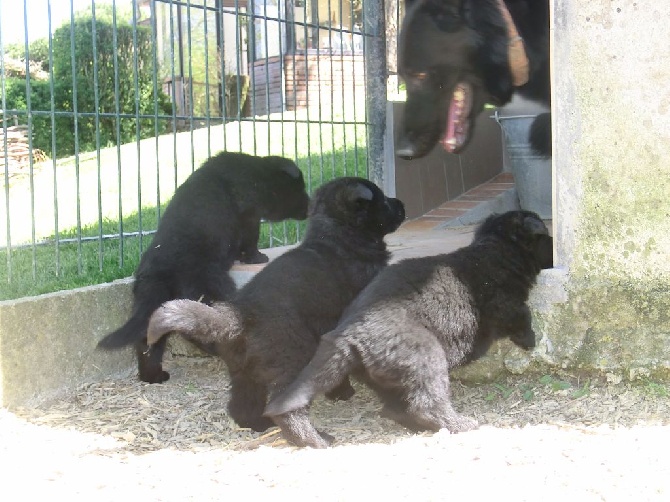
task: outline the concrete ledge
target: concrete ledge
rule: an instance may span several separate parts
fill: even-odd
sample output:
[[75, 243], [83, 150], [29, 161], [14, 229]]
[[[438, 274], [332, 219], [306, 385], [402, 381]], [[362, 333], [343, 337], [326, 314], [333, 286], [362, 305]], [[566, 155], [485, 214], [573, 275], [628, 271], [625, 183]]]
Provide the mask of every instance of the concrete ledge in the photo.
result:
[[[98, 340], [127, 320], [132, 304], [132, 277], [105, 284], [10, 301], [0, 302], [0, 406], [25, 405], [66, 393], [85, 383], [115, 376], [128, 376], [136, 373], [136, 363], [132, 348], [115, 352], [104, 352], [96, 350]], [[543, 364], [556, 364], [551, 350], [539, 348], [532, 353], [525, 353], [515, 348], [510, 342], [498, 343], [480, 362], [455, 371], [455, 377], [471, 381], [482, 381], [494, 379], [506, 371], [523, 372], [534, 361]], [[430, 232], [426, 242], [415, 237], [403, 245], [403, 233], [396, 233], [389, 243], [394, 255], [394, 260], [419, 255], [423, 256], [447, 251], [468, 243], [471, 233], [449, 232], [448, 242], [444, 240], [444, 232]], [[553, 307], [566, 299], [565, 289], [556, 286], [565, 282], [561, 271], [551, 270], [541, 273], [530, 302], [539, 323], [549, 318]], [[200, 356], [207, 355], [180, 337], [171, 337], [167, 348], [175, 356]], [[260, 265], [237, 265], [230, 273], [240, 288], [264, 267]], [[290, 248], [286, 247], [267, 250], [272, 260]], [[566, 342], [560, 338], [552, 339], [553, 347], [560, 346]], [[548, 343], [549, 338], [544, 336], [542, 343]], [[542, 332], [542, 325], [535, 330]]]
[[435, 227], [435, 230], [478, 224], [492, 214], [497, 213], [502, 213], [507, 211], [520, 209], [518, 196], [515, 188], [511, 188], [499, 194], [490, 200], [484, 201], [472, 208], [467, 210], [463, 215], [453, 218]]
[[[0, 406], [26, 405], [74, 390], [83, 383], [100, 380], [112, 376], [127, 376], [136, 372], [136, 364], [132, 347], [123, 350], [104, 352], [95, 349], [98, 340], [127, 321], [132, 304], [132, 277], [109, 283], [14, 300], [0, 302]], [[244, 285], [263, 265], [243, 265], [235, 267], [231, 274], [238, 286]], [[194, 346], [176, 337], [171, 337], [168, 347], [173, 353], [191, 355], [204, 354]], [[285, 247], [267, 250], [271, 260], [289, 248]]]
[[670, 291], [665, 284], [660, 284], [654, 280], [623, 280], [613, 277], [573, 277], [563, 270], [554, 269], [537, 286], [531, 304], [536, 325], [536, 332], [542, 336], [542, 342], [533, 354], [534, 363], [569, 369], [576, 372], [605, 375], [609, 378], [634, 380], [643, 377], [649, 377], [667, 380], [670, 375], [670, 325], [669, 321], [670, 303]]
[[625, 283], [609, 280], [578, 280], [570, 276], [565, 269], [556, 268], [542, 271], [528, 301], [533, 317], [533, 326], [537, 336], [537, 347], [530, 352], [520, 349], [507, 340], [496, 344], [486, 356], [472, 364], [454, 371], [454, 377], [468, 381], [491, 381], [508, 372], [516, 374], [566, 370], [572, 373], [615, 381], [649, 378], [667, 381], [670, 377], [670, 326], [668, 320], [670, 309], [670, 291], [657, 285], [637, 283]]
[[126, 279], [105, 284], [4, 302], [0, 302], [0, 403], [4, 406], [24, 404], [50, 397], [58, 393], [76, 388], [82, 382], [99, 380], [110, 375], [127, 375], [135, 365], [131, 349], [116, 352], [104, 353], [95, 350], [96, 343], [105, 334], [126, 320], [131, 304], [131, 279]]

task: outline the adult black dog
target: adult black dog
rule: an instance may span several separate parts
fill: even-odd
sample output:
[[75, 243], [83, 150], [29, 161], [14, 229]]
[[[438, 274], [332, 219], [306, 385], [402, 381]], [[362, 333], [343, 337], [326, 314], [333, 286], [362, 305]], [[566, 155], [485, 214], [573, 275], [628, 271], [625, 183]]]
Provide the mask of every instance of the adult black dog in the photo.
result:
[[[399, 200], [386, 197], [376, 185], [362, 178], [340, 178], [323, 185], [313, 196], [306, 234], [301, 244], [270, 263], [248, 283], [228, 302], [216, 303], [210, 307], [194, 301], [176, 300], [164, 304], [151, 317], [147, 334], [148, 343], [159, 341], [167, 333], [175, 331], [204, 343], [215, 343], [217, 351], [227, 364], [232, 385], [228, 411], [238, 425], [261, 431], [272, 425], [272, 421], [262, 416], [267, 399], [288, 385], [309, 361], [316, 349], [320, 336], [335, 327], [344, 309], [387, 263], [389, 256], [384, 239], [385, 235], [395, 230], [405, 218], [404, 207]], [[354, 393], [347, 379], [328, 397], [346, 399]], [[283, 427], [283, 417], [278, 417], [277, 424]]]
[[[229, 298], [237, 288], [228, 273], [236, 258], [245, 263], [265, 263], [269, 259], [258, 250], [260, 220], [279, 221], [289, 218], [306, 219], [309, 201], [301, 171], [293, 161], [278, 156], [259, 157], [238, 153], [222, 152], [208, 160], [178, 187], [167, 207], [150, 246], [143, 254], [135, 274], [133, 311], [129, 320], [120, 328], [104, 337], [97, 346], [104, 349], [115, 349], [131, 344], [135, 344], [140, 380], [151, 383], [160, 383], [169, 379], [169, 374], [162, 369], [162, 359], [167, 338], [148, 349], [145, 339], [149, 317], [153, 311], [166, 301], [178, 298], [199, 299], [207, 303]], [[210, 351], [205, 345], [199, 345], [204, 349]]]
[[[550, 104], [549, 30], [549, 0], [406, 0], [406, 12], [400, 31], [398, 51], [398, 72], [406, 84], [407, 98], [403, 120], [399, 127], [397, 154], [405, 159], [425, 156], [439, 141], [447, 152], [458, 153], [464, 150], [473, 132], [474, 121], [487, 103], [502, 106], [510, 101], [514, 93], [546, 105]], [[530, 141], [535, 150], [544, 155], [551, 155], [551, 122], [549, 113], [539, 115], [531, 127]]]
[[328, 444], [309, 422], [307, 408], [316, 393], [329, 391], [350, 374], [360, 377], [378, 393], [384, 404], [383, 414], [414, 430], [438, 430], [444, 427], [453, 432], [469, 430], [477, 426], [476, 421], [458, 414], [450, 403], [448, 370], [482, 356], [494, 340], [507, 337], [523, 348], [535, 347], [535, 335], [531, 326], [531, 315], [525, 301], [540, 269], [551, 267], [551, 239], [546, 226], [534, 212], [514, 211], [490, 217], [479, 227], [471, 244], [449, 254], [404, 260], [383, 270], [345, 311], [337, 328], [323, 336], [314, 358], [287, 389], [267, 405], [266, 414], [279, 423], [287, 424], [283, 430], [285, 437], [300, 446], [324, 447]]

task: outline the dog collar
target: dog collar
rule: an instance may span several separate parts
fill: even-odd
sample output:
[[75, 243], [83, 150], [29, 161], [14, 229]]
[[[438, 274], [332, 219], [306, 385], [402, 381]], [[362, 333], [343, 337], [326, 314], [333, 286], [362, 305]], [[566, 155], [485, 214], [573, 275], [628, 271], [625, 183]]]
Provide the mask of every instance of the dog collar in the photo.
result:
[[517, 87], [521, 86], [528, 82], [529, 76], [529, 63], [524, 46], [523, 38], [519, 35], [514, 22], [503, 0], [497, 0], [499, 9], [505, 21], [508, 34], [508, 60], [514, 86]]

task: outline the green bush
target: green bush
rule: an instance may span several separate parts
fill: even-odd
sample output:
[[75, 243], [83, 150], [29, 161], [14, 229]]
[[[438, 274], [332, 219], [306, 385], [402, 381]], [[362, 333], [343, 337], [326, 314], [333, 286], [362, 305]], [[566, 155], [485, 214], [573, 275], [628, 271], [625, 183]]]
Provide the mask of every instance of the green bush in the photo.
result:
[[[72, 29], [68, 22], [54, 32], [52, 44], [53, 50], [53, 103], [55, 112], [75, 112], [74, 90], [76, 82], [77, 133], [79, 152], [96, 151], [98, 130], [101, 147], [134, 141], [138, 136], [142, 139], [166, 132], [169, 122], [163, 119], [145, 118], [137, 120], [133, 117], [116, 118], [117, 108], [121, 115], [172, 115], [172, 103], [158, 85], [154, 93], [153, 49], [150, 29], [145, 27], [134, 28], [126, 22], [116, 22], [116, 48], [114, 44], [114, 26], [107, 16], [96, 18], [94, 45], [92, 16], [89, 12], [77, 16]], [[55, 116], [55, 139], [52, 137], [52, 120], [49, 114], [33, 114], [32, 122], [33, 146], [44, 151], [50, 156], [65, 157], [75, 153], [75, 116]], [[6, 109], [27, 110], [26, 79], [22, 76], [5, 79]], [[30, 111], [51, 112], [51, 82], [30, 78]], [[46, 58], [36, 48], [46, 45], [33, 43], [40, 61]], [[19, 123], [26, 124], [28, 115], [18, 113]], [[114, 116], [92, 116], [97, 111], [101, 114], [111, 114]], [[72, 37], [74, 33], [74, 58], [72, 58]], [[96, 79], [98, 99], [96, 108]], [[114, 63], [115, 53], [117, 62], [116, 69]], [[52, 151], [55, 140], [56, 152]]]
[[[52, 124], [50, 115], [38, 114], [33, 114], [32, 121], [33, 140], [32, 147], [45, 151], [49, 156], [53, 155], [52, 148]], [[27, 110], [26, 79], [14, 77], [5, 79], [5, 96], [8, 109], [19, 110]], [[31, 110], [51, 111], [51, 99], [50, 82], [31, 79], [30, 86]], [[57, 116], [55, 119], [56, 131], [60, 131], [56, 137], [57, 149], [60, 150], [63, 136], [61, 132], [68, 126], [67, 120]], [[27, 114], [18, 114], [18, 123], [27, 124]], [[58, 95], [60, 84], [55, 84], [54, 95]]]
[[[116, 114], [117, 108], [121, 114], [140, 115], [168, 115], [172, 113], [172, 106], [168, 98], [159, 87], [154, 91], [153, 49], [150, 29], [145, 27], [134, 28], [127, 23], [118, 23], [116, 27], [116, 47], [114, 43], [114, 26], [109, 20], [97, 18], [94, 26], [90, 14], [77, 17], [72, 27], [67, 24], [57, 29], [53, 36], [53, 76], [58, 85], [56, 96], [58, 110], [74, 112], [76, 91], [76, 110], [78, 114], [91, 114], [97, 111], [103, 114]], [[133, 118], [99, 117], [97, 122], [95, 116], [86, 115], [77, 117], [77, 127], [80, 151], [92, 151], [96, 149], [96, 125], [99, 132], [101, 146], [130, 142], [136, 139], [139, 129], [139, 137], [144, 138], [165, 132], [168, 124], [165, 120], [150, 118], [138, 119]], [[64, 117], [64, 127], [58, 129], [58, 157], [74, 153], [74, 117]], [[96, 105], [96, 77], [97, 83], [98, 100]], [[74, 47], [74, 57], [72, 57], [72, 43]]]
[[[47, 72], [49, 71], [49, 55], [48, 38], [40, 38], [42, 39], [37, 39], [30, 43], [28, 49], [30, 62], [35, 64], [40, 69]], [[22, 41], [21, 43], [11, 43], [4, 46], [4, 54], [5, 58], [12, 59], [24, 62], [26, 59], [26, 50], [25, 45]], [[22, 75], [26, 74], [24, 69]], [[6, 67], [4, 71], [8, 71]]]

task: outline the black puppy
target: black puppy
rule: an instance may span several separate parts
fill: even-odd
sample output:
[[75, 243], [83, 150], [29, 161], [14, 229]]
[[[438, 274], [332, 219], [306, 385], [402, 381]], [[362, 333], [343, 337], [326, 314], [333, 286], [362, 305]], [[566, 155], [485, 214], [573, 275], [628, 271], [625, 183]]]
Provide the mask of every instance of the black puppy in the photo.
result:
[[546, 226], [534, 212], [515, 211], [490, 217], [479, 227], [471, 244], [449, 254], [404, 260], [383, 270], [345, 311], [337, 328], [323, 336], [314, 357], [293, 383], [267, 406], [266, 415], [287, 426], [283, 429], [286, 438], [300, 446], [324, 447], [328, 444], [309, 422], [308, 406], [316, 394], [329, 391], [350, 374], [357, 375], [378, 393], [384, 404], [383, 414], [414, 430], [438, 430], [444, 427], [453, 432], [464, 431], [477, 427], [476, 421], [457, 414], [450, 402], [448, 370], [482, 356], [494, 340], [507, 337], [523, 348], [535, 347], [535, 335], [531, 327], [531, 315], [525, 301], [540, 269], [551, 267], [551, 243]]
[[[198, 299], [208, 303], [229, 298], [237, 288], [228, 273], [236, 258], [245, 263], [263, 263], [269, 259], [257, 249], [261, 218], [271, 221], [280, 221], [289, 218], [306, 219], [309, 200], [301, 171], [293, 161], [280, 157], [259, 157], [238, 153], [222, 152], [208, 160], [179, 186], [164, 213], [150, 247], [145, 251], [135, 272], [133, 312], [129, 320], [120, 328], [104, 337], [97, 346], [104, 349], [115, 349], [135, 343], [140, 379], [150, 383], [160, 383], [169, 379], [169, 374], [162, 369], [162, 359], [167, 337], [149, 350], [145, 340], [146, 330], [151, 313], [166, 301], [178, 298]], [[200, 347], [211, 352], [206, 346], [199, 343]]]
[[[160, 341], [165, 334], [175, 331], [204, 343], [215, 343], [217, 351], [227, 364], [232, 386], [228, 411], [238, 425], [261, 431], [272, 425], [272, 421], [262, 416], [267, 400], [290, 383], [314, 355], [320, 336], [335, 327], [344, 309], [387, 263], [389, 256], [384, 239], [385, 235], [396, 230], [405, 218], [404, 207], [399, 200], [385, 197], [382, 191], [371, 182], [360, 178], [340, 178], [323, 185], [313, 197], [306, 234], [301, 244], [270, 263], [248, 283], [228, 302], [215, 303], [212, 307], [194, 301], [176, 300], [164, 304], [152, 315], [146, 337], [150, 344]], [[341, 385], [328, 395], [331, 399], [346, 399], [354, 393], [346, 377]], [[283, 417], [279, 417], [276, 423], [284, 428]]]
[[[487, 102], [501, 107], [510, 101], [514, 93], [549, 106], [550, 101], [549, 30], [549, 0], [406, 0], [406, 12], [400, 31], [398, 51], [398, 71], [406, 84], [407, 98], [403, 120], [399, 127], [397, 154], [405, 159], [425, 156], [439, 141], [447, 152], [459, 153], [467, 146], [476, 119]], [[541, 114], [531, 126], [530, 141], [535, 150], [544, 155], [551, 155], [551, 122], [549, 114]]]

